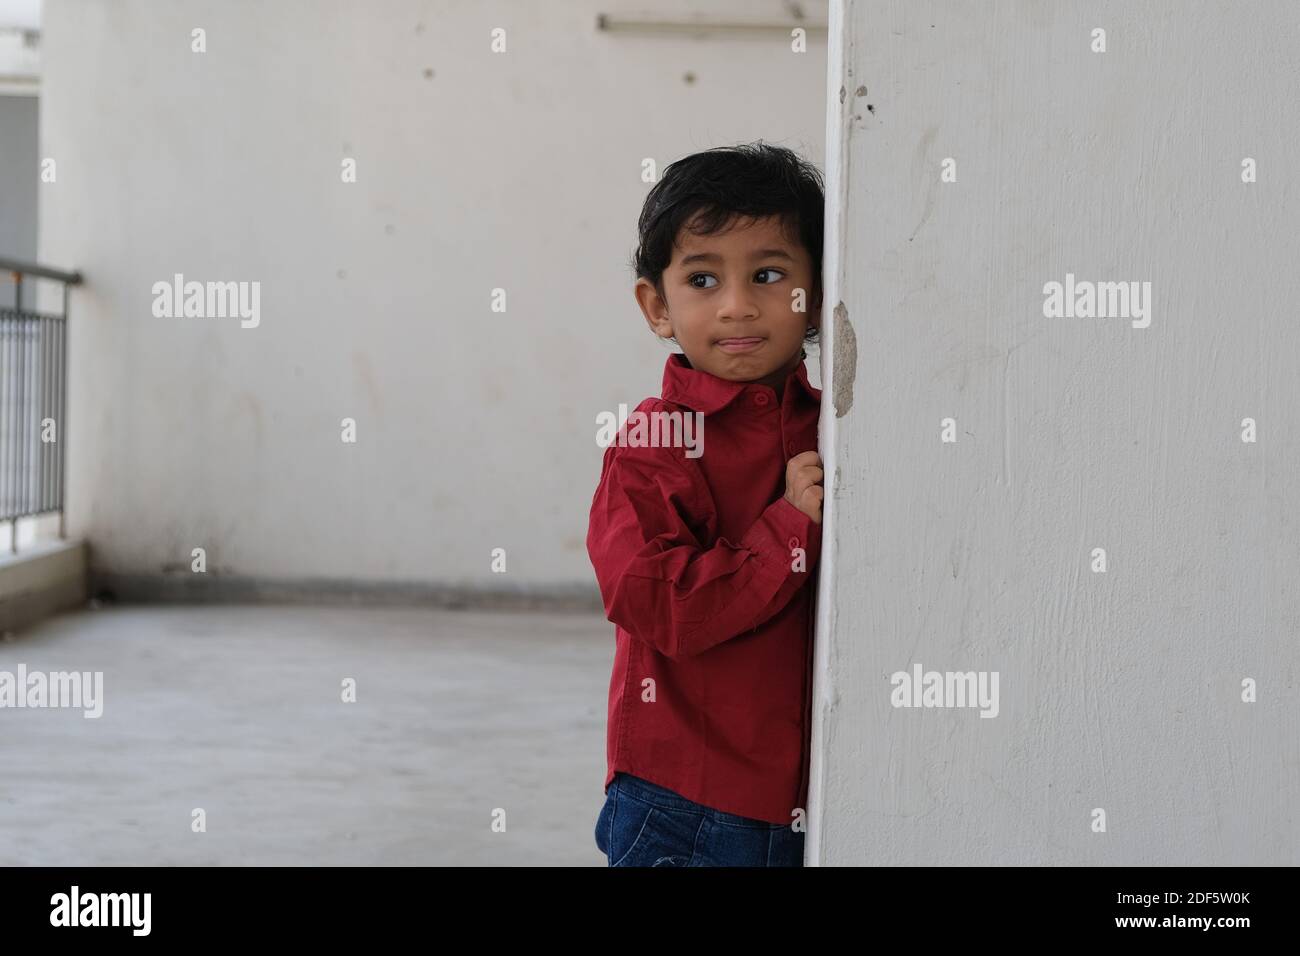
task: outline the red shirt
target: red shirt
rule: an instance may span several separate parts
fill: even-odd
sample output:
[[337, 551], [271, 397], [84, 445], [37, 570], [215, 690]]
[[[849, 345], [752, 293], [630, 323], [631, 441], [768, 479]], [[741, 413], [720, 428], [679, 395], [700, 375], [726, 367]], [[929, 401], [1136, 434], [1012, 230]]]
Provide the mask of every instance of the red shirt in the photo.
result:
[[681, 352], [667, 358], [661, 399], [646, 398], [635, 411], [703, 413], [703, 454], [690, 458], [685, 447], [628, 447], [630, 419], [605, 451], [601, 478], [591, 506], [587, 545], [609, 621], [616, 625], [616, 649], [608, 696], [606, 790], [618, 770], [633, 774], [717, 810], [788, 826], [794, 809], [806, 807], [810, 709], [812, 613], [822, 527], [784, 498], [787, 459], [816, 449], [821, 392], [809, 383], [804, 362], [786, 379], [781, 403], [768, 385], [729, 381], [690, 367]]

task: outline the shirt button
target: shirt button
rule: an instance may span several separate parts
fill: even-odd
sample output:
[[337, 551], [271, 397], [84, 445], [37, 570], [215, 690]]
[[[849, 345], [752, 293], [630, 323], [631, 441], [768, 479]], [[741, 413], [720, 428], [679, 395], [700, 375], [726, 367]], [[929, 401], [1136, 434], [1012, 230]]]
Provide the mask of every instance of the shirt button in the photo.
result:
[[791, 549], [796, 548], [800, 546], [800, 541], [798, 537], [792, 536], [787, 540], [787, 547]]
[[793, 457], [795, 454], [796, 444], [792, 441], [787, 443], [786, 449], [788, 454]]
[[764, 406], [768, 404], [769, 398], [767, 394], [762, 392], [760, 392], [755, 395], [755, 403], [760, 406]]

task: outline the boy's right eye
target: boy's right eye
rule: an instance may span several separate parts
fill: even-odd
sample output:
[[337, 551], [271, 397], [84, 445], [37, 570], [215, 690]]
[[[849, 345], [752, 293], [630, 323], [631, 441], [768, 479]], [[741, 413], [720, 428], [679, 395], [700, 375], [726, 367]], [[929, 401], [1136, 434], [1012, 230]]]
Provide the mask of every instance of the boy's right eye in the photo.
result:
[[710, 288], [713, 286], [701, 286], [696, 283], [696, 279], [714, 279], [716, 284], [716, 278], [710, 274], [704, 273], [696, 273], [688, 277], [688, 283], [697, 288]]

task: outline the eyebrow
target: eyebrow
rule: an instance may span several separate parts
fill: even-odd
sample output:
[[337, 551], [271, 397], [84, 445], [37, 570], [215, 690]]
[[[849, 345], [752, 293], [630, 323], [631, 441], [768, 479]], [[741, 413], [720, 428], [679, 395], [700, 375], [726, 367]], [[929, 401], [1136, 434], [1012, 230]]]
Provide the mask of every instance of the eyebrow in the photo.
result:
[[[752, 260], [779, 258], [794, 262], [793, 258], [786, 250], [773, 248], [760, 250], [754, 253]], [[684, 266], [697, 262], [720, 262], [722, 257], [715, 253], [696, 253], [682, 259], [679, 265]]]

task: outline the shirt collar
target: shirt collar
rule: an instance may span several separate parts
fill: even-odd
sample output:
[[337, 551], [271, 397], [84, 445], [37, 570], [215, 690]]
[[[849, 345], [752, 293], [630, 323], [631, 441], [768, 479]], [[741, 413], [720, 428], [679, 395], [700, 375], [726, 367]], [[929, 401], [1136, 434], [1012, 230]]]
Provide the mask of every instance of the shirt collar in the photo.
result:
[[[689, 366], [684, 353], [671, 353], [666, 360], [662, 386], [662, 399], [686, 406], [705, 415], [712, 414], [727, 406], [748, 387], [756, 383], [726, 380]], [[813, 402], [820, 402], [821, 390], [812, 386], [808, 378], [806, 364], [802, 359], [784, 382], [787, 393], [792, 388], [801, 388]]]

